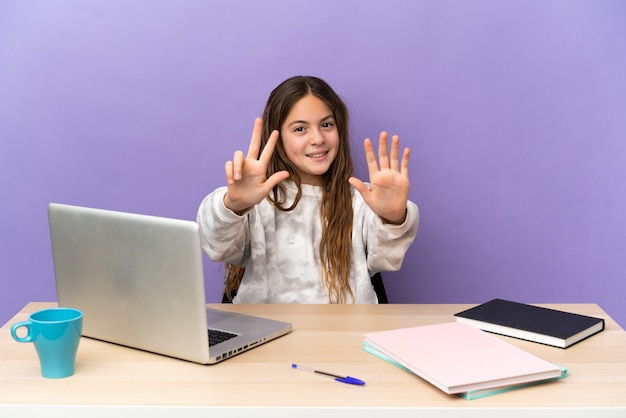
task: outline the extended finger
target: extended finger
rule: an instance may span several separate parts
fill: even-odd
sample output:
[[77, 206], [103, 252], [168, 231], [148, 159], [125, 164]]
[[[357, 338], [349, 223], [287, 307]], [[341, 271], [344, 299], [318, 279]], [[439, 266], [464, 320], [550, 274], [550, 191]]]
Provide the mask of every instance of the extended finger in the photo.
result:
[[279, 133], [276, 129], [270, 135], [266, 144], [260, 156], [259, 161], [263, 163], [266, 167], [269, 163], [279, 137]]
[[236, 151], [233, 157], [232, 167], [233, 175], [234, 180], [240, 180], [242, 176], [242, 173], [244, 161], [244, 156], [242, 151], [238, 150], [239, 151]]
[[388, 150], [388, 136], [387, 132], [381, 132], [379, 138], [379, 149], [378, 147], [379, 165], [381, 170], [390, 168]]
[[368, 170], [370, 177], [375, 173], [379, 171], [378, 165], [376, 159], [371, 140], [368, 138], [364, 140], [364, 146]]
[[225, 164], [225, 172], [227, 183], [228, 184], [234, 184], [233, 165], [232, 161], [227, 161]]
[[408, 170], [410, 154], [410, 150], [409, 148], [405, 148], [403, 152], [402, 160], [401, 165], [401, 169], [400, 171], [403, 176], [408, 177]]
[[392, 138], [391, 150], [390, 161], [390, 168], [393, 170], [397, 171], [399, 167], [399, 136], [395, 134]]
[[255, 118], [252, 135], [248, 151], [247, 158], [258, 159], [261, 144], [262, 130], [262, 118]]

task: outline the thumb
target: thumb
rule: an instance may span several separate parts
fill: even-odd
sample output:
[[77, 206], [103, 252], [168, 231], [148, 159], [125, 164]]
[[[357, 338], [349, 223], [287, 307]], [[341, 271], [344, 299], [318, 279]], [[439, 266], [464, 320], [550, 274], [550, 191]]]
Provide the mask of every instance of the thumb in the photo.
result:
[[348, 181], [362, 196], [370, 190], [367, 187], [364, 182], [363, 182], [359, 179], [355, 177], [349, 177]]
[[272, 174], [269, 178], [266, 179], [265, 184], [266, 188], [269, 190], [273, 189], [277, 184], [286, 179], [290, 176], [289, 175], [288, 171], [283, 170]]

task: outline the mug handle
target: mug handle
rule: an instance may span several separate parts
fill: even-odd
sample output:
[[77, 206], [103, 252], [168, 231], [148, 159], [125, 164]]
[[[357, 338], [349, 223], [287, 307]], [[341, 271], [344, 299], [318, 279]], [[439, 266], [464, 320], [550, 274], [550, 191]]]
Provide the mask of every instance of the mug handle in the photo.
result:
[[[32, 334], [30, 326], [32, 323], [29, 321], [22, 321], [24, 322], [19, 322], [12, 325], [11, 330], [11, 334], [14, 339], [19, 342], [31, 342], [32, 340]], [[28, 331], [27, 335], [24, 337], [19, 337], [17, 334], [17, 329], [21, 327], [25, 327]]]

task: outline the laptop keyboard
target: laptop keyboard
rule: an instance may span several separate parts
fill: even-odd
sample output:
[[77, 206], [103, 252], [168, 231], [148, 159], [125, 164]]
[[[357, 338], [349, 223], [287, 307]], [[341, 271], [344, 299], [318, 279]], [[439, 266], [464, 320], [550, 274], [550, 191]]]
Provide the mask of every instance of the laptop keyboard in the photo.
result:
[[237, 334], [235, 334], [219, 330], [210, 329], [208, 330], [209, 346], [213, 346], [222, 342], [228, 340], [237, 336]]

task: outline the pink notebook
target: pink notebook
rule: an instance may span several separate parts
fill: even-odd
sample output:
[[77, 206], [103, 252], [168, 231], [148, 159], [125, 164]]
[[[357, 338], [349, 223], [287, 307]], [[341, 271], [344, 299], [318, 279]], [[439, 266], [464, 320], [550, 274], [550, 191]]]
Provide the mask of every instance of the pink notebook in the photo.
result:
[[494, 336], [469, 325], [458, 322], [451, 322], [432, 325], [369, 333], [365, 334], [364, 344], [374, 349], [449, 394], [453, 394], [520, 384], [561, 377], [562, 373], [561, 368], [514, 346]]

